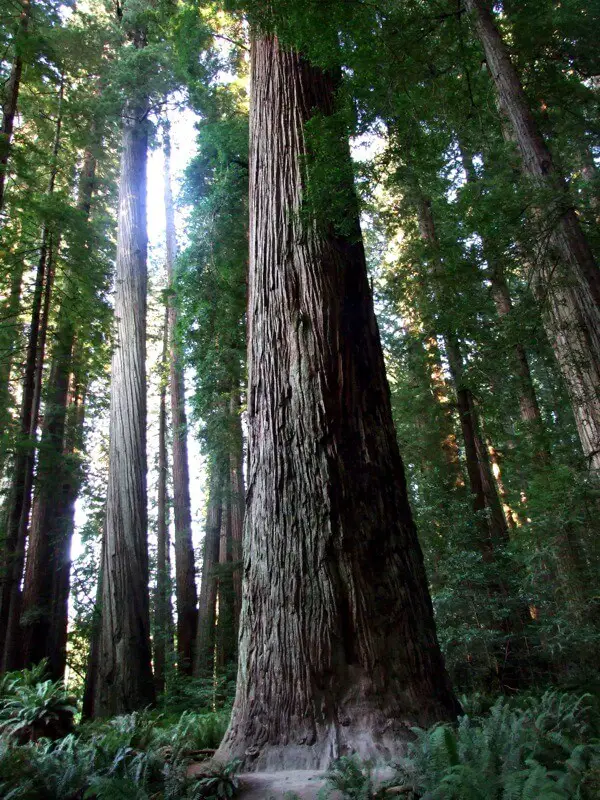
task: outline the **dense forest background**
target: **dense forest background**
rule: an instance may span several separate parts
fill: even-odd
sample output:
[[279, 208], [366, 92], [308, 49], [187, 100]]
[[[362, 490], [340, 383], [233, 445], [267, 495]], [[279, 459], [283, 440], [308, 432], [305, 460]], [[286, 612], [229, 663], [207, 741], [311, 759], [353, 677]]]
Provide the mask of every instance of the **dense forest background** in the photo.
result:
[[[597, 797], [600, 790], [600, 69], [598, 0], [0, 0], [0, 795], [18, 800], [37, 797], [223, 797], [235, 789], [233, 758], [263, 736], [253, 722], [240, 722], [247, 698], [240, 678], [227, 758], [190, 782], [187, 767], [217, 748], [228, 726], [239, 667], [281, 724], [303, 681], [293, 684], [290, 665], [312, 646], [292, 633], [273, 646], [269, 629], [291, 630], [293, 588], [316, 581], [294, 541], [318, 552], [325, 511], [306, 498], [335, 493], [367, 540], [407, 535], [409, 556], [398, 579], [394, 552], [374, 543], [346, 562], [338, 549], [341, 574], [333, 582], [354, 584], [344, 570], [365, 577], [363, 622], [350, 589], [339, 614], [348, 663], [366, 663], [360, 630], [393, 580], [410, 587], [422, 630], [430, 630], [428, 588], [451, 690], [434, 701], [446, 711], [405, 713], [412, 733], [400, 773], [392, 780], [408, 797]], [[327, 352], [337, 347], [329, 312], [340, 297], [354, 315], [346, 334], [357, 370], [339, 378], [340, 466], [325, 474], [312, 460], [319, 439], [313, 367], [294, 371], [292, 340], [319, 328], [321, 310], [287, 319], [295, 284], [279, 286], [280, 244], [287, 242], [309, 275], [320, 241], [346, 254], [343, 268], [321, 289]], [[329, 778], [348, 797], [375, 797], [368, 766], [344, 752]], [[409, 625], [402, 633], [406, 651], [447, 686], [434, 655]], [[371, 373], [380, 339], [405, 477], [389, 442], [386, 377]], [[354, 428], [371, 432], [382, 461], [356, 458]], [[306, 415], [289, 424], [282, 410], [293, 391], [306, 389]], [[363, 299], [372, 295], [379, 331], [359, 338]], [[383, 509], [395, 483], [398, 523]], [[253, 655], [253, 642], [274, 655], [267, 667]], [[321, 401], [327, 417], [337, 388]], [[306, 476], [304, 495], [289, 475]], [[265, 178], [259, 166], [269, 161], [274, 172]]]

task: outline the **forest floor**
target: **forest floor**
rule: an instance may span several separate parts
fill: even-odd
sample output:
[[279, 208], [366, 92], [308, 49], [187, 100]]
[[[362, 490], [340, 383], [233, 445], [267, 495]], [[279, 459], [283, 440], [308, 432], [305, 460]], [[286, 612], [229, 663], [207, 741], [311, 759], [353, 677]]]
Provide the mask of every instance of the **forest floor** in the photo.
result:
[[[289, 770], [278, 772], [266, 772], [240, 773], [238, 777], [240, 782], [240, 789], [238, 797], [242, 800], [280, 800], [293, 796], [295, 800], [315, 800], [318, 796], [320, 790], [326, 786], [326, 772], [313, 770]], [[391, 769], [374, 770], [374, 777], [376, 782], [391, 778]], [[341, 800], [343, 794], [330, 790], [328, 800]], [[193, 776], [196, 771], [201, 772], [204, 765], [199, 764], [191, 767], [187, 775]]]

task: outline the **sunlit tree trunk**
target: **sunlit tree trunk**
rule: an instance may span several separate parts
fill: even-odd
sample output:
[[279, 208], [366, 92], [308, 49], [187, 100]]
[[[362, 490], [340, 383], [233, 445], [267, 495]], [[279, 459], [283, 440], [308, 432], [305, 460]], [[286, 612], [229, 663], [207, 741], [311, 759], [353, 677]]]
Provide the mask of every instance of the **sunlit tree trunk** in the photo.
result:
[[[148, 141], [146, 101], [128, 102], [124, 110], [119, 198], [115, 307], [116, 341], [112, 362], [109, 464], [103, 572], [103, 581], [97, 674], [94, 689], [93, 713], [98, 717], [130, 712], [153, 703], [155, 695], [151, 664], [149, 605], [147, 531], [146, 402], [146, 313], [147, 265], [146, 174]], [[143, 46], [142, 37], [137, 33], [136, 45]]]
[[549, 149], [541, 134], [532, 112], [516, 69], [495, 22], [489, 0], [466, 0], [466, 7], [473, 15], [476, 30], [483, 46], [489, 69], [496, 88], [500, 110], [510, 128], [510, 137], [519, 149], [524, 173], [546, 189], [552, 201], [549, 208], [538, 209], [538, 216], [544, 227], [549, 245], [536, 261], [531, 277], [532, 286], [542, 309], [547, 333], [568, 388], [583, 451], [591, 469], [600, 470], [600, 271], [569, 196], [564, 179], [558, 172]]
[[0, 216], [4, 207], [4, 197], [7, 169], [8, 165], [16, 112], [18, 103], [23, 67], [22, 49], [28, 29], [31, 10], [30, 0], [21, 0], [21, 11], [15, 39], [15, 53], [9, 78], [5, 88], [2, 115], [2, 128], [0, 132]]
[[[327, 122], [334, 110], [335, 81], [296, 53], [284, 50], [273, 36], [254, 40], [252, 62], [249, 309], [249, 452], [248, 493], [244, 531], [244, 579], [237, 692], [230, 725], [217, 757], [240, 756], [250, 769], [326, 766], [332, 759], [355, 750], [362, 756], [399, 753], [408, 736], [407, 726], [452, 718], [456, 709], [438, 646], [422, 556], [408, 503], [402, 462], [398, 451], [380, 340], [374, 314], [356, 208], [348, 208], [353, 232], [344, 237], [328, 223], [302, 215], [303, 187], [312, 180], [304, 125], [318, 113]], [[327, 129], [329, 140], [350, 198], [352, 176], [347, 140]]]
[[192, 536], [187, 439], [187, 425], [185, 405], [185, 387], [183, 366], [178, 344], [177, 331], [177, 310], [174, 296], [175, 264], [177, 249], [175, 221], [171, 182], [170, 155], [170, 139], [167, 129], [164, 141], [164, 200], [166, 216], [166, 235], [167, 273], [171, 294], [168, 305], [169, 321], [171, 412], [173, 437], [173, 504], [175, 528], [175, 569], [177, 612], [177, 639], [178, 669], [185, 674], [191, 674], [193, 667], [193, 649], [196, 636], [198, 614], [195, 575], [195, 560]]

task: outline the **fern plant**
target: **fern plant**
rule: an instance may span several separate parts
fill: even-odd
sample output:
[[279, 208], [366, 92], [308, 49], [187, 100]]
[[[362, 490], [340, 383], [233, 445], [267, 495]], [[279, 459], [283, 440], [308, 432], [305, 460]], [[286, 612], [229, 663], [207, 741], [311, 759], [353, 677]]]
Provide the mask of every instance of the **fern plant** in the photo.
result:
[[0, 731], [11, 734], [21, 741], [34, 741], [44, 737], [56, 739], [66, 736], [73, 728], [74, 715], [77, 711], [75, 698], [67, 694], [61, 684], [48, 681], [31, 685], [28, 681], [9, 683], [9, 690], [0, 703]]
[[221, 800], [225, 798], [233, 798], [236, 794], [239, 787], [239, 783], [236, 774], [239, 770], [241, 761], [235, 759], [225, 764], [215, 764], [211, 766], [208, 772], [197, 779], [191, 789], [190, 796], [191, 800]]

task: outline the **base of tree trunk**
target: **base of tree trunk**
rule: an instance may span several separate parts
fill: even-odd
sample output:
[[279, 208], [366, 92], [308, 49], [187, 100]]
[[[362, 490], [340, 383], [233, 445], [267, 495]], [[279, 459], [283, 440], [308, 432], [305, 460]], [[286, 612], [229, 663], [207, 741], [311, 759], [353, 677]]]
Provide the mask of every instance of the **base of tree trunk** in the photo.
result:
[[[330, 712], [327, 719], [317, 722], [309, 714], [303, 719], [298, 719], [283, 733], [271, 735], [265, 729], [273, 720], [260, 720], [258, 714], [235, 712], [223, 741], [215, 755], [215, 760], [224, 763], [232, 759], [241, 759], [244, 771], [250, 772], [263, 771], [267, 772], [298, 769], [327, 770], [335, 760], [346, 755], [355, 754], [361, 759], [381, 764], [389, 762], [405, 755], [408, 741], [412, 740], [411, 727], [427, 727], [441, 720], [453, 720], [460, 707], [450, 710], [447, 703], [417, 698], [400, 693], [391, 700], [376, 692], [371, 679], [358, 667], [348, 667], [349, 677], [342, 685], [348, 687], [345, 693], [338, 695], [336, 708]], [[400, 706], [408, 710], [402, 714], [397, 711]], [[321, 701], [326, 702], [324, 692]]]

